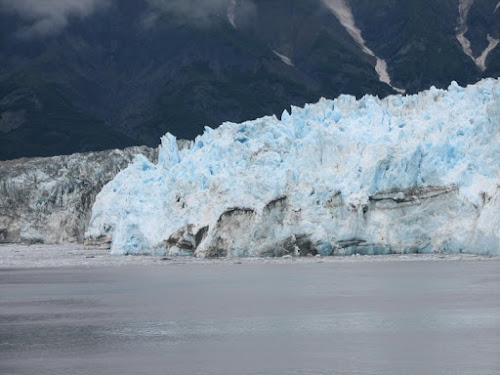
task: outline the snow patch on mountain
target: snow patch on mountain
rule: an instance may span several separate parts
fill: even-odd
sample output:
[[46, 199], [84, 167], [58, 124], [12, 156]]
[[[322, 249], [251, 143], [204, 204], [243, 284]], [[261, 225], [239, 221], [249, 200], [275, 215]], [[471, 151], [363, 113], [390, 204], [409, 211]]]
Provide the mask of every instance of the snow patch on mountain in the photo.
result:
[[484, 49], [480, 56], [478, 56], [475, 60], [476, 63], [479, 68], [483, 71], [485, 71], [487, 66], [486, 65], [486, 60], [490, 52], [496, 48], [499, 44], [500, 40], [492, 37], [488, 34], [487, 37], [488, 42], [488, 46]]
[[237, 1], [235, 0], [231, 0], [230, 4], [227, 10], [227, 16], [228, 20], [232, 26], [236, 29], [237, 28], [236, 19], [236, 14], [235, 10], [236, 10]]
[[285, 55], [282, 54], [274, 50], [271, 51], [282, 60], [285, 64], [290, 66], [294, 66], [294, 65], [291, 59]]
[[96, 200], [86, 237], [88, 243], [99, 244], [109, 243], [115, 254], [159, 253], [195, 255], [201, 257], [269, 256], [318, 254], [329, 255], [440, 252], [464, 252], [500, 255], [500, 80], [488, 79], [463, 89], [453, 82], [447, 90], [432, 89], [412, 96], [395, 95], [381, 99], [368, 95], [359, 100], [347, 95], [283, 112], [281, 120], [273, 116], [242, 123], [225, 123], [215, 131], [209, 128], [187, 148], [180, 150], [174, 137], [169, 134], [163, 137], [158, 163], [153, 163], [141, 155], [102, 189]]
[[[471, 47], [471, 43], [465, 35], [468, 30], [467, 20], [470, 9], [475, 2], [475, 0], [460, 0], [459, 5], [459, 14], [456, 38], [460, 43], [465, 54], [471, 58], [472, 60], [481, 71], [485, 71], [487, 67], [486, 62], [489, 53], [497, 47], [500, 42], [500, 40], [493, 38], [490, 34], [487, 35], [488, 45], [478, 57], [474, 57]], [[500, 7], [500, 1], [496, 7], [494, 13]]]
[[391, 84], [391, 79], [387, 70], [387, 64], [385, 60], [378, 57], [371, 49], [366, 46], [366, 43], [362, 36], [361, 31], [356, 25], [351, 9], [344, 0], [322, 0], [326, 6], [339, 21], [341, 24], [360, 47], [364, 53], [370, 56], [375, 57], [376, 61], [375, 69], [381, 82], [385, 83], [390, 86], [396, 91], [400, 93], [404, 93], [405, 89], [397, 88]]

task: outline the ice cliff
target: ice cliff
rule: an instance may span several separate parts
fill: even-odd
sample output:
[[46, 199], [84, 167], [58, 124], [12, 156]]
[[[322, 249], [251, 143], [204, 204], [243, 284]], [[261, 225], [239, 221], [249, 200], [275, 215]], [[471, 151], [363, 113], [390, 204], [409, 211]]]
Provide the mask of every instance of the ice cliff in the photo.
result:
[[208, 128], [187, 148], [179, 151], [175, 138], [168, 134], [162, 138], [158, 163], [153, 163], [141, 155], [102, 189], [94, 204], [90, 226], [86, 236], [89, 243], [110, 244], [113, 254], [160, 253], [218, 257], [301, 255], [319, 253], [324, 255], [432, 252], [463, 252], [500, 255], [500, 79], [487, 79], [463, 89], [453, 82], [447, 90], [432, 89], [415, 95], [396, 95], [381, 99], [368, 95], [359, 100], [345, 94], [333, 100], [321, 99], [318, 103], [284, 112], [280, 120], [275, 117], [266, 117], [240, 124], [226, 123], [216, 130]]
[[152, 160], [156, 160], [156, 150], [146, 147], [133, 147], [122, 150], [112, 150], [43, 158], [21, 159], [9, 161], [0, 161], [0, 243], [55, 243], [82, 242], [91, 216], [91, 209], [99, 190], [121, 170], [127, 166], [136, 154], [141, 154]]

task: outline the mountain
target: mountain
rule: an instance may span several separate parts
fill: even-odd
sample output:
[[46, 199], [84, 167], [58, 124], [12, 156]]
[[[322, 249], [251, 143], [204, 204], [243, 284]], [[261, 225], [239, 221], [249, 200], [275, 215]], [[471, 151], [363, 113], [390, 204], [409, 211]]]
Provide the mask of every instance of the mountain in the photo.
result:
[[500, 12], [497, 0], [383, 0], [377, 1], [359, 0], [209, 0], [202, 2], [183, 0], [55, 0], [51, 2], [0, 0], [0, 160], [27, 156], [46, 156], [143, 144], [155, 147], [160, 136], [169, 131], [180, 138], [191, 139], [202, 133], [205, 126], [216, 127], [225, 121], [239, 122], [271, 114], [280, 114], [284, 109], [344, 93], [355, 95], [374, 94], [381, 97], [398, 92], [413, 93], [431, 86], [447, 87], [453, 79], [460, 84], [473, 83], [483, 77], [500, 77]]

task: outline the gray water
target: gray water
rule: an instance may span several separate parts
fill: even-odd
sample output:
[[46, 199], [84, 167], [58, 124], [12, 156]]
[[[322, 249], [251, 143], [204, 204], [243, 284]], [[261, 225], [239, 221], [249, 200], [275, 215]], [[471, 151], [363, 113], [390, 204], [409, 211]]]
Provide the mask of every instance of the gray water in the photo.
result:
[[209, 374], [217, 375], [262, 374], [365, 374], [369, 375], [446, 374], [500, 375], [500, 263], [496, 261], [443, 261], [439, 262], [405, 262], [317, 264], [248, 264], [178, 265], [108, 268], [67, 268], [32, 270], [0, 270], [0, 374], [65, 374], [161, 374], [184, 375]]

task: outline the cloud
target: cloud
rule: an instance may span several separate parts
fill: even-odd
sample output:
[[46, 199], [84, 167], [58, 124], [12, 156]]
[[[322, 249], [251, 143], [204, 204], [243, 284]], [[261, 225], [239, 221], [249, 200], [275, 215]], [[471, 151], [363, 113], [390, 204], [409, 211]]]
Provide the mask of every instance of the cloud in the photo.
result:
[[0, 0], [0, 9], [4, 11], [17, 14], [27, 23], [22, 29], [18, 31], [18, 36], [25, 38], [30, 38], [38, 36], [44, 36], [56, 33], [65, 27], [68, 23], [70, 17], [78, 17], [83, 18], [89, 16], [97, 10], [108, 5], [110, 0]]
[[234, 23], [234, 16], [243, 19], [255, 12], [255, 7], [252, 0], [146, 0], [149, 5], [149, 11], [146, 18], [149, 22], [157, 20], [161, 14], [177, 16], [178, 21], [201, 26], [205, 26], [210, 25], [214, 18], [229, 18], [229, 22]]
[[228, 8], [231, 6], [231, 0], [147, 0], [153, 12], [160, 12], [174, 14], [180, 17], [181, 19], [197, 23], [208, 23], [213, 16], [225, 16]]
[[[26, 23], [21, 29], [17, 31], [17, 36], [26, 39], [51, 35], [63, 30], [74, 17], [83, 18], [90, 16], [95, 12], [108, 6], [112, 3], [119, 7], [122, 0], [0, 0], [0, 11], [16, 14]], [[139, 20], [148, 28], [155, 26], [160, 17], [166, 16], [171, 20], [170, 16], [174, 16], [177, 22], [201, 26], [210, 25], [214, 18], [228, 17], [228, 12], [234, 11], [242, 24], [252, 14], [256, 12], [253, 0], [144, 0], [144, 13], [138, 15]]]

